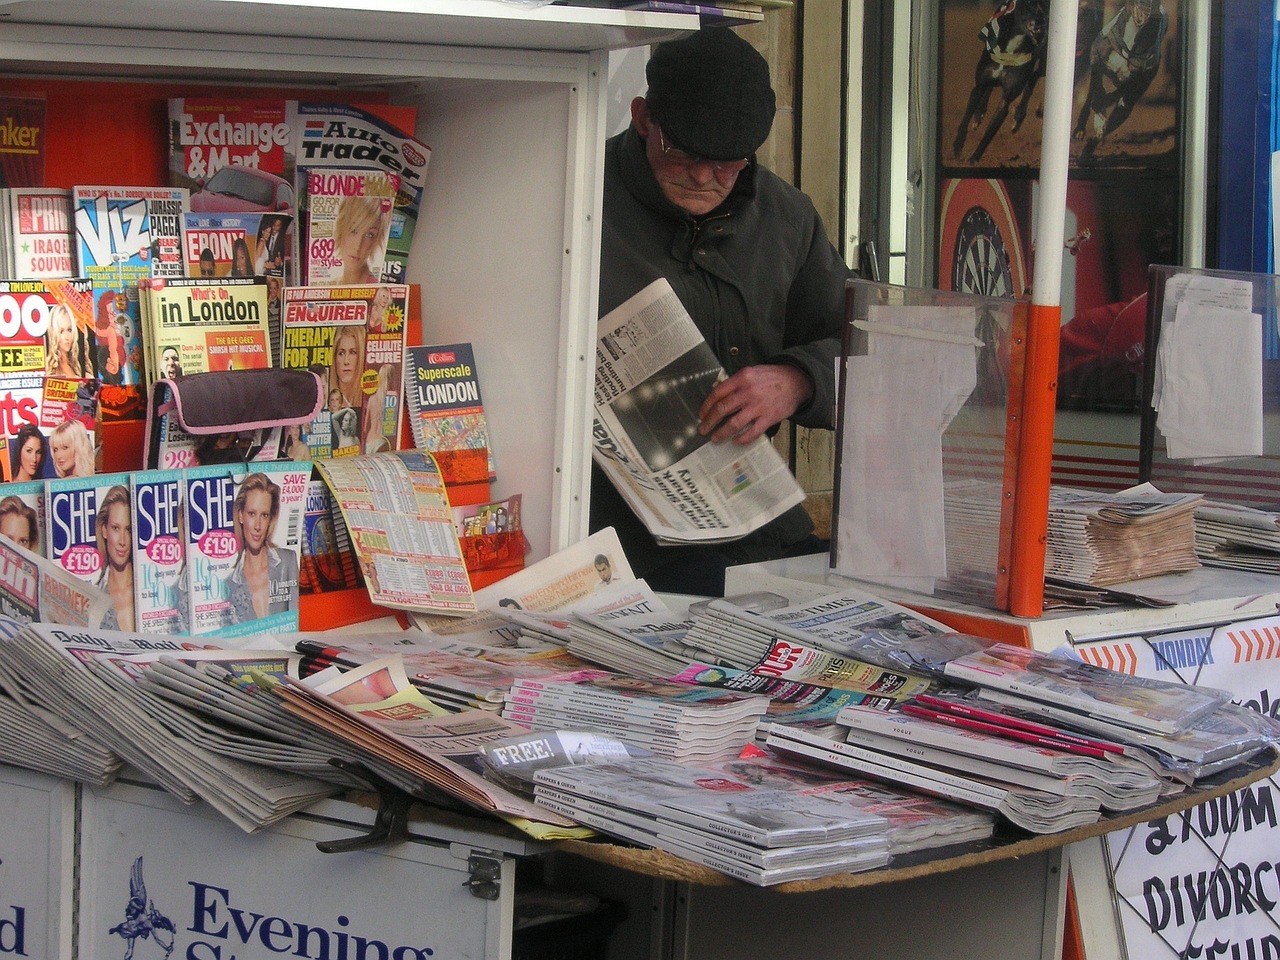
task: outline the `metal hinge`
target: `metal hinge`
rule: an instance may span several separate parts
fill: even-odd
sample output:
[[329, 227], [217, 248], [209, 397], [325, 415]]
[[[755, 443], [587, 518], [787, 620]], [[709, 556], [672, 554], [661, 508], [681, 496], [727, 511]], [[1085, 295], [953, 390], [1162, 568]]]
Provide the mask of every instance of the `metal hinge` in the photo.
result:
[[503, 860], [488, 855], [473, 853], [468, 858], [469, 879], [465, 883], [474, 897], [487, 900], [498, 900], [500, 893], [500, 878]]

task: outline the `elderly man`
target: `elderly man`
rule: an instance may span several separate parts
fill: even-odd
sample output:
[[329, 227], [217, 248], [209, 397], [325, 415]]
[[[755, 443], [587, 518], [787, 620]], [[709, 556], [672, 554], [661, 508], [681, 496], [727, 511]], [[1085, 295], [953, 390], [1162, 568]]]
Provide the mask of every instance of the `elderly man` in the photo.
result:
[[[701, 433], [715, 442], [748, 443], [788, 418], [802, 426], [832, 428], [835, 402], [835, 368], [844, 316], [845, 281], [853, 274], [830, 241], [809, 198], [757, 163], [754, 154], [769, 134], [776, 107], [767, 63], [754, 48], [730, 29], [709, 29], [657, 46], [647, 66], [648, 93], [631, 101], [631, 127], [606, 143], [599, 312], [604, 315], [657, 278], [666, 277], [730, 377], [712, 388], [699, 411]], [[598, 469], [592, 474], [591, 529], [615, 526], [632, 568], [656, 589], [719, 596], [726, 566], [823, 550], [806, 512], [799, 506], [739, 541], [711, 546], [659, 547]]]

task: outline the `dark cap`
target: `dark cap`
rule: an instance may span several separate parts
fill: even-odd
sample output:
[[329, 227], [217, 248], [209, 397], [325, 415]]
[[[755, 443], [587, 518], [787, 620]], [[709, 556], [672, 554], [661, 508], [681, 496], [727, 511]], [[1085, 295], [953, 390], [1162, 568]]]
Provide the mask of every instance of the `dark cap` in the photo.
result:
[[706, 28], [683, 38], [658, 44], [648, 62], [646, 72], [649, 86], [646, 97], [652, 117], [671, 144], [692, 153], [715, 160], [736, 160], [751, 156], [768, 137], [777, 105], [770, 81], [768, 65], [764, 57], [730, 28]]

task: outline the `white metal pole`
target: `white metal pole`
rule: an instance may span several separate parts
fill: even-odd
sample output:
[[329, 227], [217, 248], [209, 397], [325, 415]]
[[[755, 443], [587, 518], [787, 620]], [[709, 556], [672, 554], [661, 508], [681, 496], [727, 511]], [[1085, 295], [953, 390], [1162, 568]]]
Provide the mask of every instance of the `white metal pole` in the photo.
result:
[[1061, 302], [1061, 280], [1064, 251], [1066, 201], [1070, 147], [1071, 114], [1073, 106], [1074, 66], [1079, 0], [1051, 0], [1048, 29], [1039, 189], [1038, 227], [1035, 238], [1032, 304], [1058, 306]]

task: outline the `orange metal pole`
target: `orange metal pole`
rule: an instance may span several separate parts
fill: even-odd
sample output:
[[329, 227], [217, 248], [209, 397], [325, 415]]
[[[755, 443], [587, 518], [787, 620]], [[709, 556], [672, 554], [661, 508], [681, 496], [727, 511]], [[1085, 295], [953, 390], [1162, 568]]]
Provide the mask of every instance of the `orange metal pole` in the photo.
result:
[[1032, 303], [1029, 309], [1019, 465], [1014, 506], [1013, 543], [1009, 585], [1010, 613], [1022, 617], [1038, 617], [1043, 613], [1044, 569], [1048, 531], [1048, 507], [1054, 428], [1061, 312], [1061, 306]]

